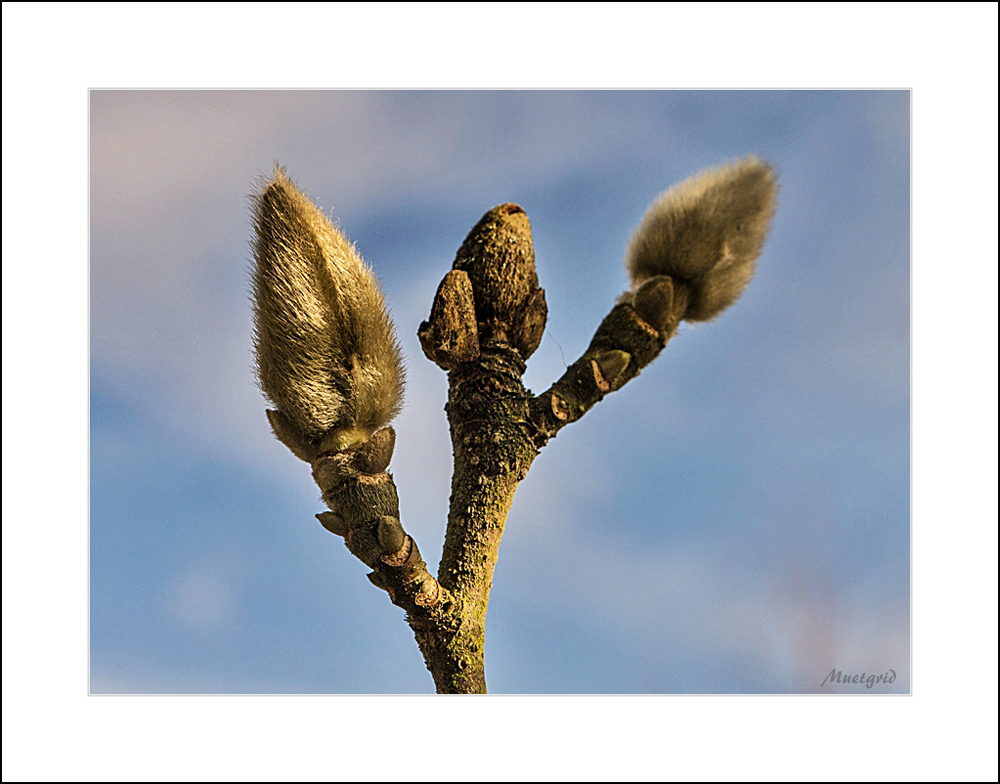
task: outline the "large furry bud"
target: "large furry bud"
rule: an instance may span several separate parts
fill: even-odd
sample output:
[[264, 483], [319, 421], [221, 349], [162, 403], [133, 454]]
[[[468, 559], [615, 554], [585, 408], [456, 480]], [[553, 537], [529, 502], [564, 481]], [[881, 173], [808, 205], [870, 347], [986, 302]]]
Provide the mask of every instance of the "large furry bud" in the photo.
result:
[[401, 353], [377, 280], [350, 243], [332, 223], [287, 177], [279, 167], [254, 197], [255, 265], [253, 276], [254, 336], [258, 380], [264, 393], [303, 439], [328, 449], [342, 449], [362, 441], [391, 420], [401, 409], [404, 377]]
[[775, 210], [777, 183], [774, 170], [767, 164], [751, 156], [735, 163], [700, 173], [666, 191], [653, 202], [630, 241], [626, 259], [633, 295], [648, 280], [657, 276], [667, 276], [688, 288], [687, 306], [683, 318], [689, 321], [709, 320], [734, 303], [744, 291], [752, 275]]

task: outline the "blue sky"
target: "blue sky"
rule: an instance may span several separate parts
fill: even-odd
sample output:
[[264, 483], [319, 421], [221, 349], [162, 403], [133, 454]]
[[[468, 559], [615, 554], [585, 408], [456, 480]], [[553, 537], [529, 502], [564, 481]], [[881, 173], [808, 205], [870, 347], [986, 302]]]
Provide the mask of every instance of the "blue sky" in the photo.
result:
[[91, 691], [95, 692], [424, 693], [433, 687], [401, 612], [364, 578], [366, 569], [312, 517], [323, 509], [307, 469], [270, 436], [252, 374], [248, 281], [248, 192], [276, 161], [339, 222], [382, 281], [407, 358], [409, 385], [393, 465], [404, 523], [432, 565], [440, 556], [451, 471], [443, 374], [423, 357], [414, 333], [467, 230], [495, 203], [517, 201], [531, 218], [539, 275], [551, 309], [546, 335], [527, 371], [526, 385], [541, 392], [577, 357], [627, 281], [621, 260], [630, 233], [656, 194], [700, 169], [752, 153], [773, 161], [780, 173], [780, 206], [754, 280], [742, 300], [714, 323], [683, 328], [655, 364], [547, 446], [518, 491], [500, 553], [487, 627], [487, 678], [491, 691], [501, 693], [676, 693], [817, 692], [828, 670], [898, 673], [889, 691], [910, 691], [910, 395], [910, 95], [907, 91], [581, 92], [142, 92], [90, 92]]

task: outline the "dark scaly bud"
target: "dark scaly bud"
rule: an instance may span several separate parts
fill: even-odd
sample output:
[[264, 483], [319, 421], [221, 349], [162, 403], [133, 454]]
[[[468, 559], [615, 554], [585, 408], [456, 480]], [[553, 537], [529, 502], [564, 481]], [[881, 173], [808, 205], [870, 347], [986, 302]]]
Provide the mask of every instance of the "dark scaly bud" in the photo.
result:
[[525, 304], [523, 322], [512, 329], [511, 337], [511, 344], [517, 348], [523, 360], [527, 360], [536, 350], [540, 344], [543, 337], [547, 318], [547, 306], [544, 289], [539, 288], [534, 291]]
[[462, 270], [451, 270], [442, 280], [434, 299], [429, 319], [421, 324], [418, 330], [418, 336], [426, 356], [445, 370], [453, 370], [459, 363], [474, 360], [479, 354], [478, 331], [472, 285], [466, 272]]
[[527, 215], [519, 205], [507, 202], [488, 211], [467, 236], [455, 258], [452, 269], [466, 271], [472, 286], [481, 342], [485, 339], [503, 339], [518, 349], [524, 359], [533, 352], [540, 340], [538, 321], [543, 332], [547, 310], [544, 306], [544, 296], [539, 298], [535, 293], [539, 290], [531, 230]]
[[670, 276], [675, 284], [687, 288], [687, 301], [683, 319], [690, 321], [705, 321], [715, 317], [739, 298], [752, 276], [775, 210], [777, 181], [773, 168], [752, 155], [737, 162], [700, 173], [664, 192], [650, 207], [630, 241], [626, 261], [634, 296], [646, 281], [656, 276]]

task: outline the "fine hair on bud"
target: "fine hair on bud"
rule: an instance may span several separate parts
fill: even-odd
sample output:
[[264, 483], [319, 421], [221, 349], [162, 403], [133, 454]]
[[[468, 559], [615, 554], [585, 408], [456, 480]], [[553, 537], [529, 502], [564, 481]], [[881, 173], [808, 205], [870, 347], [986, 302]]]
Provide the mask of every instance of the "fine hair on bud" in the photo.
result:
[[252, 287], [256, 367], [259, 384], [265, 395], [304, 439], [316, 441], [322, 437], [337, 450], [365, 440], [399, 413], [402, 403], [404, 375], [401, 351], [377, 280], [356, 250], [320, 209], [290, 181], [282, 168], [278, 167], [253, 196], [254, 260]]
[[689, 299], [683, 318], [689, 321], [702, 321], [712, 319], [736, 301], [749, 283], [775, 211], [777, 180], [773, 167], [753, 156], [749, 156], [734, 163], [702, 172], [667, 190], [653, 202], [630, 241], [625, 262], [635, 291], [646, 281], [655, 276], [666, 275], [689, 288]]

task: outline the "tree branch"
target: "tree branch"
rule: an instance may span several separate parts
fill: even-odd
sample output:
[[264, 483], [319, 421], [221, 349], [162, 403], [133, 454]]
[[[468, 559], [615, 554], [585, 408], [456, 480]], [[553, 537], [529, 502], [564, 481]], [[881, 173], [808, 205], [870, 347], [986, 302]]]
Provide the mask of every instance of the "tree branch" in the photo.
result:
[[538, 286], [529, 221], [519, 205], [507, 203], [490, 210], [468, 234], [436, 293], [430, 316], [417, 331], [424, 353], [449, 374], [448, 417], [452, 436], [454, 467], [448, 522], [438, 579], [430, 574], [414, 540], [401, 527], [397, 491], [388, 469], [396, 434], [387, 424], [398, 411], [403, 391], [403, 363], [390, 319], [374, 277], [339, 231], [278, 169], [259, 195], [255, 215], [255, 341], [259, 382], [279, 410], [267, 412], [275, 435], [298, 457], [307, 462], [330, 510], [316, 516], [327, 530], [343, 538], [349, 550], [373, 570], [367, 577], [404, 611], [440, 693], [486, 692], [484, 661], [485, 622], [499, 547], [514, 494], [541, 448], [566, 425], [579, 419], [606, 395], [622, 387], [658, 356], [683, 320], [709, 320], [738, 299], [751, 276], [772, 215], [776, 183], [771, 168], [752, 157], [693, 178], [664, 194], [651, 206], [630, 244], [626, 263], [633, 286], [602, 321], [585, 353], [546, 392], [534, 397], [521, 384], [526, 361], [542, 341], [547, 314], [544, 290]]
[[529, 402], [529, 417], [533, 427], [533, 443], [539, 450], [565, 426], [578, 420], [609, 393], [622, 387], [658, 356], [674, 334], [687, 306], [688, 290], [683, 284], [675, 284], [668, 276], [660, 276], [652, 286], [636, 295], [632, 304], [625, 302], [616, 305], [600, 324], [588, 348], [549, 389]]
[[317, 455], [312, 461], [314, 479], [323, 491], [323, 498], [330, 511], [316, 515], [321, 524], [332, 533], [342, 537], [351, 552], [373, 570], [367, 577], [373, 584], [387, 592], [391, 601], [406, 611], [406, 617], [439, 690], [454, 679], [458, 664], [450, 653], [448, 641], [454, 637], [460, 624], [451, 592], [445, 588], [429, 573], [415, 541], [403, 529], [399, 521], [398, 498], [394, 481], [385, 469], [391, 456], [395, 436], [391, 428], [385, 428], [360, 447]]
[[464, 241], [449, 272], [438, 289], [430, 316], [418, 332], [425, 354], [449, 373], [449, 396], [446, 408], [451, 429], [454, 463], [448, 524], [439, 574], [442, 588], [451, 594], [458, 626], [440, 649], [452, 663], [447, 683], [435, 678], [439, 692], [486, 692], [483, 652], [486, 614], [501, 537], [517, 485], [523, 479], [537, 452], [531, 439], [527, 408], [530, 398], [521, 381], [527, 357], [537, 348], [543, 334], [547, 310], [534, 267], [534, 251], [527, 217], [519, 206], [505, 203], [487, 213]]
[[541, 342], [547, 311], [543, 290], [538, 287], [528, 216], [516, 205], [506, 204], [489, 211], [467, 237], [437, 291], [429, 319], [417, 331], [425, 354], [449, 373], [449, 396], [446, 408], [451, 429], [454, 465], [448, 524], [439, 574], [441, 589], [450, 595], [453, 624], [427, 660], [440, 692], [486, 692], [484, 657], [485, 624], [493, 575], [508, 513], [517, 487], [540, 450], [563, 426], [582, 417], [596, 402], [631, 379], [660, 353], [681, 320], [688, 300], [688, 288], [666, 276], [655, 276], [605, 317], [584, 355], [545, 393], [533, 398], [521, 382], [526, 360]]

